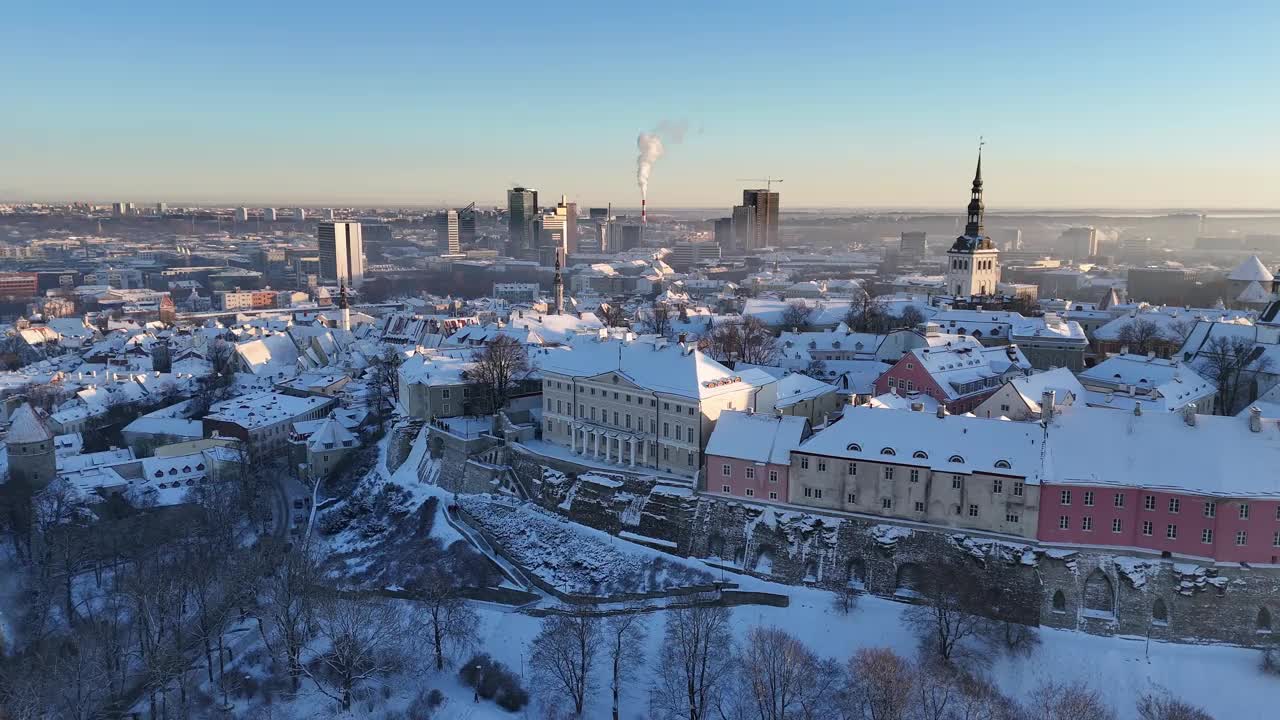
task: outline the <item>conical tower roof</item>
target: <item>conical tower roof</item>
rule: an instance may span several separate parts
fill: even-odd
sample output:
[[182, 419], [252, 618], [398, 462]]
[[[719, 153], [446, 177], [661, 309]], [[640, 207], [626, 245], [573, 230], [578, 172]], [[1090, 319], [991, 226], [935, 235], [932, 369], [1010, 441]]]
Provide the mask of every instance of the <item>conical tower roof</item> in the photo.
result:
[[7, 444], [22, 444], [46, 441], [52, 440], [54, 436], [47, 426], [41, 414], [28, 403], [24, 403], [11, 415], [11, 426], [6, 438]]
[[1273, 275], [1263, 264], [1257, 256], [1251, 256], [1234, 269], [1228, 276], [1228, 280], [1248, 282], [1250, 281], [1263, 282], [1270, 282], [1274, 279]]

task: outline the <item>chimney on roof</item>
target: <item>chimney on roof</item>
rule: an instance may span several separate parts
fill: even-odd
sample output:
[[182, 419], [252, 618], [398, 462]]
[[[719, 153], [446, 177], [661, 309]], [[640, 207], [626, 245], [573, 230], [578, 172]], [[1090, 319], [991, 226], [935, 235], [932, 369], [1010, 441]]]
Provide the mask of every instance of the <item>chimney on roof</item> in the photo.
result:
[[1256, 406], [1250, 407], [1249, 423], [1249, 427], [1252, 432], [1257, 433], [1261, 432], [1262, 428], [1262, 410]]
[[1154, 360], [1156, 356], [1156, 354], [1154, 350], [1149, 350], [1147, 354], [1148, 363]]
[[1052, 389], [1047, 389], [1042, 392], [1041, 407], [1041, 419], [1047, 422], [1053, 419], [1055, 410], [1056, 392]]
[[923, 402], [913, 402], [910, 406], [912, 411], [917, 412], [922, 412], [924, 408]]
[[940, 419], [945, 418], [948, 414], [948, 410], [944, 404], [939, 404], [936, 415]]
[[680, 332], [678, 338], [679, 336], [679, 343], [683, 345], [686, 341], [687, 335], [685, 332]]
[[1126, 345], [1122, 345], [1120, 349], [1120, 353], [1121, 355], [1125, 355], [1129, 354], [1129, 347], [1126, 343]]
[[1142, 412], [1142, 407], [1140, 403], [1135, 403], [1133, 413], [1135, 417], [1141, 417], [1143, 413]]
[[1189, 403], [1182, 408], [1183, 420], [1189, 426], [1194, 427], [1196, 424], [1196, 413], [1197, 407], [1195, 403]]

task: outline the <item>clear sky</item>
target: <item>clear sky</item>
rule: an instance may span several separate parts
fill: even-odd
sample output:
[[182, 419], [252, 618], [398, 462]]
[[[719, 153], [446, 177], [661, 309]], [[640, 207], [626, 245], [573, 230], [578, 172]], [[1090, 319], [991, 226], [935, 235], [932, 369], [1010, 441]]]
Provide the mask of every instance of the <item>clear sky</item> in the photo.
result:
[[292, 204], [497, 204], [513, 182], [594, 204], [636, 205], [636, 135], [666, 122], [687, 123], [689, 134], [654, 167], [649, 207], [721, 207], [740, 199], [741, 178], [780, 176], [783, 207], [963, 207], [978, 137], [984, 135], [988, 207], [1280, 207], [1280, 2], [788, 2], [423, 2], [63, 2], [48, 0], [7, 6], [0, 59], [0, 198]]

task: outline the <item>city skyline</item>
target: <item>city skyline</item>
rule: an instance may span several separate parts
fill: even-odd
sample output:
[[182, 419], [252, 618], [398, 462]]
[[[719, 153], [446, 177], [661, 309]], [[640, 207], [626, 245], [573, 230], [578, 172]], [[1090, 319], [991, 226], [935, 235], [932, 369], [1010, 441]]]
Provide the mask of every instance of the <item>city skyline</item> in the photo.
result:
[[[570, 2], [560, 8], [569, 42], [557, 44], [527, 30], [546, 20], [544, 10], [514, 4], [484, 15], [467, 8], [390, 6], [351, 16], [300, 5], [176, 8], [155, 3], [66, 14], [49, 7], [25, 7], [10, 14], [14, 40], [0, 51], [5, 67], [24, 69], [8, 79], [17, 111], [0, 119], [5, 138], [0, 196], [4, 200], [125, 200], [199, 204], [499, 206], [509, 187], [523, 184], [590, 205], [639, 206], [635, 174], [636, 134], [682, 123], [689, 131], [652, 168], [650, 210], [731, 207], [750, 177], [781, 176], [782, 208], [953, 208], [955, 179], [967, 173], [979, 135], [987, 136], [989, 202], [993, 210], [1043, 208], [1274, 208], [1280, 143], [1269, 130], [1280, 111], [1278, 99], [1255, 91], [1280, 71], [1280, 54], [1268, 40], [1280, 26], [1280, 9], [1258, 3], [1224, 9], [1190, 5], [1174, 13], [1099, 5], [1062, 10], [990, 2], [981, 9], [937, 4], [910, 14], [883, 8], [814, 7], [802, 15], [734, 13], [656, 3], [640, 14]], [[329, 172], [333, 157], [344, 157], [345, 173]], [[316, 53], [326, 43], [343, 52]]]

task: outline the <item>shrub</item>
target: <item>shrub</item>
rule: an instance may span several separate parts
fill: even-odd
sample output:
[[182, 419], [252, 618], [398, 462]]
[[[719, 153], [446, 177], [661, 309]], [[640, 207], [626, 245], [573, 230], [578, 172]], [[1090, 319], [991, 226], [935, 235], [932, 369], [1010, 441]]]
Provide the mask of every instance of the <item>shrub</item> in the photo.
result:
[[488, 700], [493, 700], [501, 707], [510, 711], [515, 711], [524, 707], [529, 702], [529, 695], [520, 685], [520, 679], [505, 666], [491, 658], [488, 654], [480, 653], [473, 656], [461, 667], [459, 674], [465, 685], [476, 690], [479, 696]]

